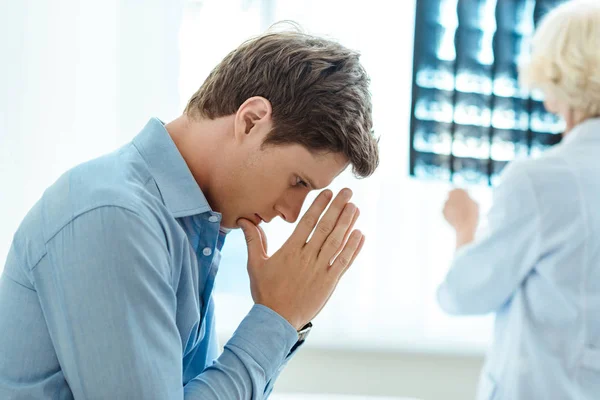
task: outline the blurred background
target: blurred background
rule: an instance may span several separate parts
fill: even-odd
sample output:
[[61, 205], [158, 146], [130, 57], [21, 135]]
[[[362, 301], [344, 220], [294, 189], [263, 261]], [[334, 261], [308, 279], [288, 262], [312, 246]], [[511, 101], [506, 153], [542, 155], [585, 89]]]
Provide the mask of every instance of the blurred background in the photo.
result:
[[[358, 226], [367, 236], [365, 248], [314, 325], [309, 340], [280, 377], [274, 393], [308, 393], [414, 397], [425, 400], [461, 400], [473, 398], [484, 353], [491, 337], [492, 317], [455, 318], [444, 315], [435, 303], [435, 288], [443, 278], [453, 255], [454, 237], [440, 213], [448, 190], [455, 186], [467, 187], [485, 211], [489, 207], [491, 186], [506, 163], [517, 157], [534, 157], [559, 140], [563, 122], [544, 112], [540, 95], [519, 89], [516, 66], [526, 57], [528, 40], [540, 16], [560, 1], [506, 0], [139, 0], [0, 1], [0, 270], [20, 220], [51, 183], [70, 167], [113, 150], [131, 140], [153, 115], [167, 122], [180, 115], [188, 99], [222, 57], [246, 39], [264, 31], [276, 21], [293, 20], [307, 32], [331, 38], [361, 52], [364, 65], [371, 77], [376, 135], [380, 137], [381, 166], [372, 178], [356, 181], [348, 170], [331, 188], [353, 187], [361, 215]], [[217, 282], [216, 297], [219, 334], [225, 343], [252, 304], [245, 270], [246, 248], [241, 231], [228, 235]], [[279, 221], [266, 226], [271, 252], [278, 248], [294, 228]]]

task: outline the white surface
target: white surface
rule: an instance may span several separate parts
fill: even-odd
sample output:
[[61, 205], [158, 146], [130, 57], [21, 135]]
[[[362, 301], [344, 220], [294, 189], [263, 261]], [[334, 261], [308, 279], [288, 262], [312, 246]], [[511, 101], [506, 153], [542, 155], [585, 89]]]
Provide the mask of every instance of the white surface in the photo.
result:
[[177, 90], [179, 67], [177, 41], [182, 0], [155, 0], [137, 8], [132, 1], [96, 1], [68, 0], [54, 1], [23, 0], [0, 2], [0, 51], [3, 61], [0, 65], [0, 200], [0, 273], [3, 268], [13, 235], [22, 219], [48, 186], [67, 170], [75, 165], [114, 150], [135, 136], [152, 115], [168, 120], [176, 116], [181, 111]]
[[369, 351], [331, 350], [303, 348], [290, 361], [275, 383], [274, 393], [330, 393], [350, 395], [413, 398], [424, 400], [471, 400], [475, 398], [478, 379], [483, 362], [483, 358], [479, 356], [465, 356], [430, 354], [421, 354], [393, 351]]
[[341, 395], [327, 394], [275, 394], [270, 397], [270, 400], [419, 400], [414, 398], [386, 397], [364, 396]]

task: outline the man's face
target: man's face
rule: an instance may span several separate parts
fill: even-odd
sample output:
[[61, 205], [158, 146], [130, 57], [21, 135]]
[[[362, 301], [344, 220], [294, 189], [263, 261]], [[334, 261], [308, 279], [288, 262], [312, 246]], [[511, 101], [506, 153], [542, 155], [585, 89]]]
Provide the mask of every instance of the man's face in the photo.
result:
[[239, 109], [224, 125], [229, 132], [217, 160], [218, 167], [214, 170], [205, 194], [212, 208], [222, 214], [222, 226], [226, 228], [238, 228], [237, 222], [241, 217], [257, 224], [279, 217], [290, 223], [296, 221], [306, 197], [311, 190], [318, 190], [326, 187], [348, 166], [348, 161], [344, 155], [336, 153], [314, 152], [298, 144], [272, 145], [264, 145], [265, 140], [274, 127], [270, 103], [262, 97], [254, 97], [247, 100]]
[[223, 214], [222, 225], [227, 228], [237, 227], [237, 220], [242, 217], [255, 223], [268, 222], [279, 216], [291, 224], [297, 220], [306, 197], [310, 191], [325, 188], [347, 167], [347, 161], [343, 155], [330, 153], [315, 154], [298, 144], [291, 145], [270, 145], [263, 148], [259, 146], [245, 146], [238, 150], [239, 162], [234, 164], [236, 169], [230, 169], [227, 184], [221, 188], [226, 190], [219, 193], [219, 211]]
[[215, 207], [223, 216], [221, 223], [225, 228], [237, 228], [237, 219], [244, 218], [256, 223], [269, 222], [278, 216], [289, 222], [296, 222], [305, 199], [310, 191], [325, 188], [345, 169], [348, 163], [344, 155], [331, 153], [316, 154], [297, 144], [260, 146], [265, 137], [260, 137], [255, 140], [244, 142], [229, 154], [236, 154], [226, 163], [228, 171], [222, 171], [221, 185], [213, 190]]

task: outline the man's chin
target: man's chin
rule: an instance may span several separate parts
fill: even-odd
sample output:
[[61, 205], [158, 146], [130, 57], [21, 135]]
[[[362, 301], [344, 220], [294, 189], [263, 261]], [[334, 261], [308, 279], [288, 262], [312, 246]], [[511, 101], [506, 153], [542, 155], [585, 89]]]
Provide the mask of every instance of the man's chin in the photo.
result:
[[233, 223], [222, 221], [221, 225], [221, 229], [222, 228], [229, 230], [240, 229], [240, 227], [236, 221]]

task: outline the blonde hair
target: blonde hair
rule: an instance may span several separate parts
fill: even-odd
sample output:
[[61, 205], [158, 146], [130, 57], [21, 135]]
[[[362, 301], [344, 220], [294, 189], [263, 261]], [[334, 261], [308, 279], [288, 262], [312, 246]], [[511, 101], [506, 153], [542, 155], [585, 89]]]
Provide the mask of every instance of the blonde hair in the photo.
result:
[[537, 88], [563, 101], [571, 108], [579, 111], [586, 118], [600, 116], [600, 0], [573, 0], [562, 4], [551, 11], [542, 19], [532, 39], [532, 50], [529, 62], [521, 67], [519, 76], [521, 84], [529, 88]]

